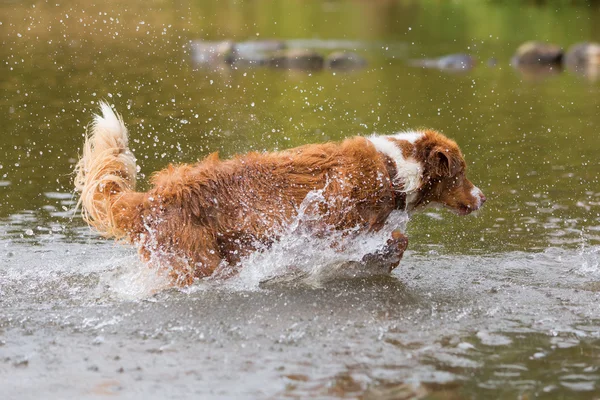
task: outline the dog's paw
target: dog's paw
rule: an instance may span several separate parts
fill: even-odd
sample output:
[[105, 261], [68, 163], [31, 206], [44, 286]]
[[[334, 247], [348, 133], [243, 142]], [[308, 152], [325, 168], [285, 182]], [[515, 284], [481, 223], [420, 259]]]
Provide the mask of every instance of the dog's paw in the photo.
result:
[[388, 273], [398, 266], [408, 245], [408, 238], [398, 228], [392, 232], [391, 236], [392, 236], [380, 250], [374, 253], [365, 255], [362, 259], [362, 262], [373, 268], [381, 269], [388, 272]]
[[395, 229], [391, 234], [392, 238], [388, 240], [387, 244], [391, 246], [395, 246], [402, 254], [406, 249], [408, 245], [408, 237], [402, 233], [399, 229]]

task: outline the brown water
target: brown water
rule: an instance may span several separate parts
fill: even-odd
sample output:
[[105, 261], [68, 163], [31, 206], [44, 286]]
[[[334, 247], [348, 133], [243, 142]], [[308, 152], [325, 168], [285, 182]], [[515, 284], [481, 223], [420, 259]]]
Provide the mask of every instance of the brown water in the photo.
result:
[[[0, 128], [0, 392], [11, 398], [90, 398], [115, 395], [125, 398], [183, 398], [193, 393], [202, 398], [401, 398], [409, 396], [436, 398], [597, 398], [600, 391], [600, 283], [599, 82], [564, 71], [553, 75], [524, 75], [507, 65], [513, 52], [526, 39], [550, 40], [565, 47], [584, 40], [600, 41], [600, 9], [595, 5], [534, 4], [508, 1], [246, 1], [217, 2], [109, 1], [99, 5], [69, 0], [58, 2], [5, 2], [0, 5]], [[290, 259], [321, 270], [338, 260], [316, 241], [290, 236], [279, 246], [248, 261], [247, 273], [229, 282], [202, 282], [185, 291], [166, 290], [150, 295], [160, 285], [137, 260], [134, 250], [99, 238], [72, 214], [72, 172], [89, 118], [103, 98], [124, 115], [143, 177], [171, 162], [191, 162], [217, 150], [224, 156], [251, 150], [272, 150], [359, 134], [384, 133], [424, 126], [441, 130], [460, 144], [469, 165], [469, 176], [489, 198], [480, 215], [463, 219], [436, 209], [414, 217], [407, 226], [411, 244], [400, 268], [388, 277], [257, 287], [260, 280], [279, 274]], [[212, 70], [191, 63], [189, 40], [264, 39], [308, 40], [313, 47], [353, 47], [370, 62], [368, 68], [352, 72], [274, 70], [267, 68]], [[478, 58], [474, 71], [451, 73], [409, 67], [408, 59], [439, 56], [464, 51]]]

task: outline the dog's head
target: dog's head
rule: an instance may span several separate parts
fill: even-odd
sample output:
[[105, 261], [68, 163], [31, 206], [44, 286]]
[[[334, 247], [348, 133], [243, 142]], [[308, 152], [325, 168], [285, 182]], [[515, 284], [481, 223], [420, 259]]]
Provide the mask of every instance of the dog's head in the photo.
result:
[[407, 196], [407, 209], [414, 210], [431, 205], [440, 205], [449, 209], [459, 215], [466, 215], [480, 208], [486, 200], [484, 193], [466, 178], [466, 164], [463, 156], [457, 144], [452, 140], [434, 131], [427, 130], [413, 143], [415, 160], [422, 165], [421, 182], [419, 188]]
[[466, 215], [480, 208], [486, 200], [483, 192], [469, 181], [466, 176], [466, 164], [463, 156], [457, 144], [443, 135], [431, 130], [401, 133], [383, 138], [371, 140], [377, 149], [383, 152], [396, 161], [397, 173], [397, 181], [404, 181], [403, 191], [407, 193], [406, 209], [411, 212], [420, 210], [428, 206], [442, 206], [449, 209], [459, 215]]

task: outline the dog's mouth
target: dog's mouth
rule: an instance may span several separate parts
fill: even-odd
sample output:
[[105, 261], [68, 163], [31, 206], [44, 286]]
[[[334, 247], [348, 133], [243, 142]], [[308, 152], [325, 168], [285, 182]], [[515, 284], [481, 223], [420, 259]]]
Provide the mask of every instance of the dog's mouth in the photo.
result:
[[479, 207], [474, 207], [466, 205], [459, 205], [461, 206], [453, 207], [448, 207], [451, 211], [457, 215], [461, 216], [465, 216], [470, 214], [479, 209]]
[[469, 214], [473, 211], [474, 211], [473, 209], [467, 206], [460, 206], [460, 207], [456, 209], [456, 213], [460, 216], [464, 216]]
[[444, 208], [455, 214], [459, 216], [465, 216], [470, 214], [480, 209], [481, 208], [476, 206], [464, 205], [452, 206], [447, 204], [434, 202], [430, 202], [424, 207], [429, 208], [435, 208], [439, 209]]

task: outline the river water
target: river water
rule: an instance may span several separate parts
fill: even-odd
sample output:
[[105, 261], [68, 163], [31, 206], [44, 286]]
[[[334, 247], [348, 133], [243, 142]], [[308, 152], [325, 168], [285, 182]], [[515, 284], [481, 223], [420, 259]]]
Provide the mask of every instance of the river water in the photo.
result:
[[[600, 84], [593, 78], [555, 69], [549, 74], [523, 73], [508, 66], [511, 55], [521, 42], [537, 38], [567, 47], [582, 40], [600, 41], [600, 10], [597, 5], [498, 1], [272, 1], [187, 2], [109, 0], [98, 6], [79, 0], [52, 1], [12, 1], [0, 3], [0, 88], [0, 391], [2, 399], [75, 398], [347, 398], [380, 399], [545, 398], [596, 399], [600, 392], [600, 138]], [[342, 254], [330, 251], [329, 242], [291, 233], [273, 248], [250, 257], [240, 275], [230, 280], [205, 280], [183, 290], [167, 289], [164, 279], [139, 262], [134, 249], [98, 237], [73, 211], [72, 171], [88, 124], [101, 99], [109, 100], [124, 117], [140, 168], [140, 187], [147, 188], [147, 176], [171, 162], [192, 162], [218, 150], [223, 157], [252, 150], [271, 150], [377, 132], [388, 133], [418, 127], [433, 127], [456, 139], [466, 156], [470, 178], [489, 198], [479, 215], [461, 218], [437, 209], [414, 216], [405, 227], [411, 243], [399, 268], [390, 276], [345, 277], [334, 269], [345, 258], [359, 257], [382, 241], [386, 233], [360, 238]], [[324, 52], [340, 47], [354, 49], [369, 61], [366, 68], [356, 71], [290, 71], [267, 68], [208, 68], [193, 63], [188, 42], [199, 39], [243, 41], [274, 38], [313, 46]], [[407, 60], [442, 56], [460, 51], [476, 57], [475, 69], [456, 73], [411, 67]], [[298, 280], [287, 267], [301, 265], [309, 276]]]

